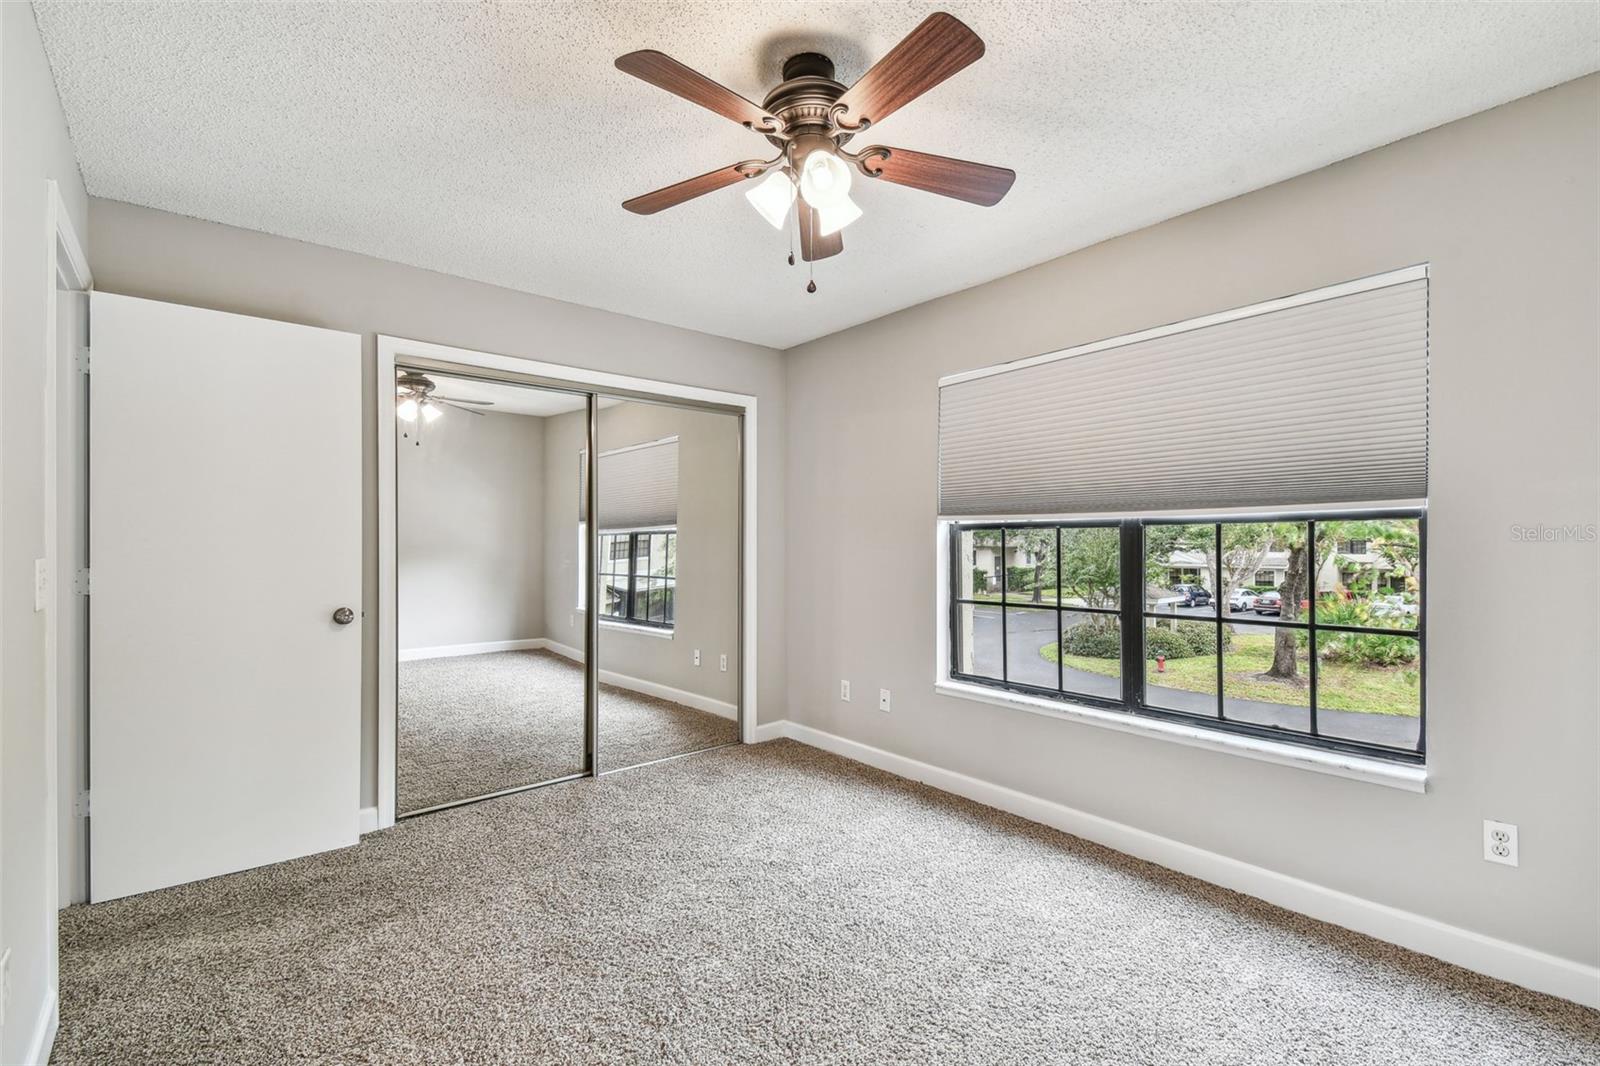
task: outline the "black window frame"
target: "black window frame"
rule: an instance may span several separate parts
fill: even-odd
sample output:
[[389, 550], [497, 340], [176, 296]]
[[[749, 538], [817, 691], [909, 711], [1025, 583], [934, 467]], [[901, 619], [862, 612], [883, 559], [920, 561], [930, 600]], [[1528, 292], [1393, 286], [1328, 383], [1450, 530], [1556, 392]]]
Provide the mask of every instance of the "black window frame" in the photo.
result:
[[[607, 537], [612, 538], [613, 551], [597, 551], [600, 558], [597, 572], [600, 578], [625, 579], [622, 614], [614, 613], [604, 604], [596, 604], [601, 620], [613, 623], [647, 627], [670, 631], [675, 628], [677, 527], [654, 527], [640, 530], [603, 530], [599, 531], [600, 545], [605, 545]], [[664, 548], [665, 572], [659, 575], [648, 573], [649, 539], [658, 536], [667, 538]], [[672, 596], [661, 598], [663, 618], [650, 618], [650, 592], [655, 588], [671, 590]], [[618, 539], [626, 539], [626, 573], [614, 567], [621, 561], [614, 549]], [[645, 544], [646, 573], [639, 573], [640, 546], [642, 538]], [[640, 592], [644, 592], [645, 612], [641, 617], [638, 611]], [[603, 580], [598, 584], [602, 594], [607, 586]]]
[[[1427, 508], [1216, 515], [1085, 520], [952, 521], [946, 524], [949, 577], [946, 592], [949, 634], [946, 675], [954, 681], [1067, 703], [1085, 705], [1262, 739], [1410, 764], [1425, 763], [1427, 739]], [[1308, 594], [1309, 607], [1303, 621], [1257, 616], [1245, 624], [1302, 630], [1307, 633], [1309, 731], [1301, 732], [1226, 718], [1221, 626], [1237, 621], [1213, 595], [1213, 616], [1194, 620], [1213, 622], [1218, 631], [1216, 715], [1212, 717], [1148, 704], [1145, 691], [1144, 631], [1149, 619], [1171, 617], [1145, 609], [1145, 532], [1151, 525], [1213, 525], [1220, 556], [1222, 525], [1243, 522], [1275, 522], [1305, 524], [1312, 557]], [[1122, 698], [1111, 699], [1068, 691], [1063, 686], [1062, 655], [1057, 656], [1057, 685], [1054, 690], [1008, 680], [1010, 664], [1005, 609], [1008, 604], [1004, 562], [1006, 530], [1057, 529], [1057, 592], [1055, 602], [1058, 647], [1066, 613], [1114, 613], [1120, 617]], [[1319, 634], [1340, 632], [1414, 637], [1418, 650], [1418, 740], [1412, 750], [1323, 735], [1318, 731], [1317, 670]], [[1414, 630], [1320, 623], [1316, 619], [1316, 543], [1318, 523], [1383, 519], [1416, 520], [1418, 533], [1418, 614]], [[1117, 609], [1094, 609], [1060, 602], [1060, 529], [1117, 528], [1119, 537], [1119, 596]], [[1002, 680], [960, 672], [956, 666], [962, 661], [960, 610], [963, 605], [999, 608]], [[1001, 597], [997, 600], [960, 597], [962, 533], [975, 531], [1000, 532]], [[1019, 602], [1016, 606], [1050, 610], [1037, 604]]]

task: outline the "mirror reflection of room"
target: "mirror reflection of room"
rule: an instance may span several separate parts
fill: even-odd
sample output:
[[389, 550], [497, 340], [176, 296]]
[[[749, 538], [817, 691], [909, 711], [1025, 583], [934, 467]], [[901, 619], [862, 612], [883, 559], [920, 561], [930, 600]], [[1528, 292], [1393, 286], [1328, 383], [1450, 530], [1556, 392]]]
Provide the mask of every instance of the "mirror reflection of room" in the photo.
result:
[[[570, 639], [580, 539], [576, 496], [555, 473], [570, 474], [569, 454], [550, 450], [546, 435], [554, 422], [586, 419], [587, 395], [403, 369], [398, 375], [396, 431], [398, 647], [396, 772], [398, 813], [418, 811], [582, 773], [585, 768], [585, 679], [582, 633]], [[552, 618], [563, 639], [551, 642]]]
[[739, 419], [725, 412], [639, 400], [602, 397], [598, 406], [598, 607], [600, 619], [597, 661], [600, 672], [598, 760], [606, 771], [731, 743], [739, 739]]

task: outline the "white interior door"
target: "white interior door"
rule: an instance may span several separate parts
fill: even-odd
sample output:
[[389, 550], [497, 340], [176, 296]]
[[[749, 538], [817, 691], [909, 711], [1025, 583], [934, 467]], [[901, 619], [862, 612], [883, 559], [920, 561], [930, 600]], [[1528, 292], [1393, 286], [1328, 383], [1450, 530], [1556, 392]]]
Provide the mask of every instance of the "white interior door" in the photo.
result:
[[[358, 335], [95, 292], [91, 308], [90, 497], [90, 899], [100, 901], [353, 844], [358, 840], [361, 640], [361, 341]], [[334, 621], [341, 606], [356, 615], [347, 625]]]

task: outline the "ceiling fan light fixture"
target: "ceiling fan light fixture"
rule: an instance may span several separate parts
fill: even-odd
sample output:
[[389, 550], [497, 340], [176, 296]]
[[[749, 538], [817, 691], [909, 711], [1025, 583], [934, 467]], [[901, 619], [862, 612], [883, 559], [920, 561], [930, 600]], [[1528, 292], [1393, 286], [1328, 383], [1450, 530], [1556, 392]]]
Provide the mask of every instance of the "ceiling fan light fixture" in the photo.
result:
[[833, 235], [861, 217], [863, 213], [857, 204], [846, 195], [836, 204], [817, 210], [818, 235], [824, 237]]
[[746, 191], [745, 195], [751, 204], [765, 220], [775, 228], [780, 230], [784, 229], [790, 208], [796, 196], [796, 190], [793, 180], [785, 170], [771, 171], [766, 178]]
[[430, 423], [442, 416], [442, 409], [436, 404], [429, 402], [424, 402], [420, 407], [420, 412], [425, 422]]
[[810, 152], [800, 164], [800, 194], [812, 208], [822, 211], [848, 201], [851, 179], [850, 168], [832, 152], [821, 147]]
[[419, 405], [416, 399], [408, 396], [400, 400], [395, 411], [397, 417], [406, 422], [413, 422], [418, 418]]

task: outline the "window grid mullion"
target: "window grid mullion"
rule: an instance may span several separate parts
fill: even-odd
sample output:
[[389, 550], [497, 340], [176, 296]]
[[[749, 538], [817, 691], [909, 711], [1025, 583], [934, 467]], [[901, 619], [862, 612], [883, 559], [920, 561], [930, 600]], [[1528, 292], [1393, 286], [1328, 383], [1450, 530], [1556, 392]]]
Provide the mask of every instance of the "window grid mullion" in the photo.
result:
[[1319, 737], [1318, 704], [1318, 648], [1316, 614], [1319, 572], [1317, 545], [1317, 525], [1314, 519], [1307, 522], [1307, 549], [1309, 565], [1307, 583], [1308, 618], [1307, 623], [1309, 692], [1309, 721], [1310, 737]]
[[1222, 590], [1223, 548], [1221, 522], [1213, 526], [1215, 559], [1212, 576], [1214, 588], [1212, 599], [1212, 606], [1215, 617], [1215, 645], [1217, 696], [1216, 704], [1218, 721], [1226, 720], [1225, 694], [1224, 655], [1222, 620], [1222, 604], [1218, 601]]

